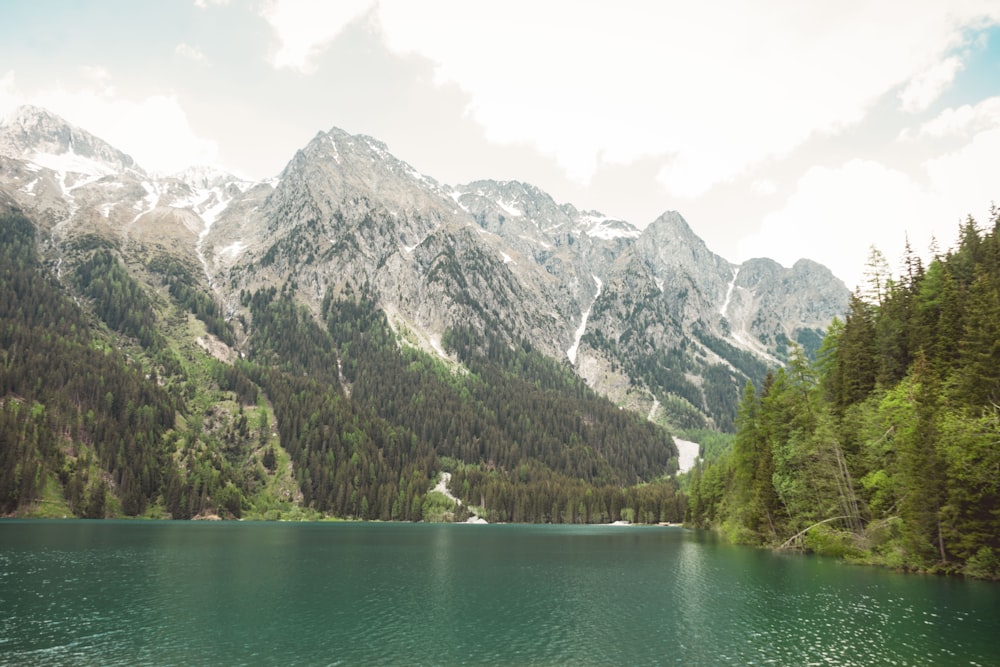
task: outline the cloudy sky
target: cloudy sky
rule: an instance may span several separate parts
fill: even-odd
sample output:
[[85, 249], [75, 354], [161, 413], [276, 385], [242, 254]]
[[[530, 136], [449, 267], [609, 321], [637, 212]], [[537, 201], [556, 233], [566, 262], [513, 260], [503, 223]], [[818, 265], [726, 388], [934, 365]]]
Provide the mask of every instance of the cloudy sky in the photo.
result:
[[895, 263], [907, 239], [923, 254], [935, 237], [942, 251], [954, 244], [959, 223], [971, 214], [985, 227], [993, 200], [1000, 204], [1000, 0], [870, 0], [685, 3], [656, 0], [589, 1], [333, 0], [3, 0], [0, 4], [0, 113], [22, 102], [44, 106], [126, 151], [148, 170], [171, 172], [193, 163], [213, 163], [252, 180], [273, 177], [316, 132], [336, 127], [384, 140], [394, 154], [441, 182], [455, 184], [481, 178], [516, 179], [536, 184], [556, 199], [645, 226], [666, 210], [679, 210], [711, 249], [732, 261], [767, 255], [788, 266], [805, 256], [826, 264], [851, 287], [858, 285], [872, 244]]

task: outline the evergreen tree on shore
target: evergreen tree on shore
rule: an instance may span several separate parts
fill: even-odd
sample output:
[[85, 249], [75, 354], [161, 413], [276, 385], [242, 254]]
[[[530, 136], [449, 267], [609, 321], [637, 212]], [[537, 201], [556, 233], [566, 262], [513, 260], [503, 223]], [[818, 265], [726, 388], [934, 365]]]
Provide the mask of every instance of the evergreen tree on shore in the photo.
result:
[[795, 360], [758, 391], [748, 387], [740, 408], [734, 447], [729, 454], [693, 472], [687, 518], [693, 524], [717, 526], [736, 541], [808, 549], [906, 569], [1000, 578], [1000, 211], [993, 209], [990, 230], [982, 231], [971, 217], [960, 226], [957, 249], [932, 260], [926, 268], [907, 249], [903, 274], [896, 280], [886, 278], [884, 270], [876, 271], [868, 294], [855, 294], [843, 323], [834, 322], [816, 362], [810, 366]]

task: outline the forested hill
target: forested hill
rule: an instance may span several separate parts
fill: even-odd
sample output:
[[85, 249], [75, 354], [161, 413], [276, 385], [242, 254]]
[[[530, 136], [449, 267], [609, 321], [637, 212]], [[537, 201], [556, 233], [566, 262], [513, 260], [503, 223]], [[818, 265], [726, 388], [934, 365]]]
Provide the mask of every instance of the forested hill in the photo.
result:
[[685, 511], [673, 477], [677, 453], [668, 432], [596, 395], [567, 367], [531, 349], [458, 328], [447, 333], [442, 343], [456, 361], [448, 363], [407, 343], [407, 331], [395, 331], [362, 288], [350, 298], [325, 298], [318, 316], [292, 299], [287, 286], [242, 294], [253, 321], [245, 359], [225, 354], [234, 332], [211, 295], [198, 290], [193, 267], [151, 245], [138, 248], [145, 265], [127, 265], [113, 245], [95, 236], [82, 236], [50, 267], [38, 260], [39, 230], [16, 208], [0, 217], [0, 514], [41, 516], [255, 517], [259, 518], [334, 517], [380, 520], [463, 519], [463, 511], [431, 490], [441, 470], [452, 471], [452, 492], [488, 520], [546, 522], [679, 521]]
[[883, 271], [874, 271], [867, 293], [854, 295], [845, 320], [832, 326], [815, 364], [799, 356], [786, 368], [771, 374], [759, 392], [748, 386], [741, 402], [734, 445], [730, 453], [697, 469], [692, 476], [688, 519], [695, 524], [716, 526], [737, 542], [797, 547], [918, 571], [957, 572], [979, 577], [1000, 578], [1000, 211], [993, 209], [990, 229], [981, 230], [970, 217], [961, 227], [956, 249], [933, 259], [926, 267], [908, 251], [902, 276], [890, 280]]

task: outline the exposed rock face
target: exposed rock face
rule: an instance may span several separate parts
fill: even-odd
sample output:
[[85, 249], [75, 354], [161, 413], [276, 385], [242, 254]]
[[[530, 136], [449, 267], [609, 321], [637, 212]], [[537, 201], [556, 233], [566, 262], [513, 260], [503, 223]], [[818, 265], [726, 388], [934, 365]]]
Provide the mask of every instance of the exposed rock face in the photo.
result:
[[763, 351], [780, 353], [790, 340], [808, 346], [818, 343], [819, 332], [824, 331], [831, 321], [831, 314], [844, 313], [846, 288], [825, 266], [809, 260], [800, 260], [789, 270], [769, 259], [751, 259], [736, 269], [729, 300], [722, 312], [733, 338], [747, 340], [746, 346], [763, 346]]
[[183, 264], [232, 316], [240, 312], [239, 293], [272, 286], [290, 290], [316, 313], [325, 295], [374, 298], [395, 326], [403, 325], [427, 349], [442, 355], [441, 334], [455, 325], [498, 333], [512, 341], [524, 339], [551, 356], [567, 360], [590, 384], [627, 406], [656, 416], [659, 410], [676, 425], [713, 424], [727, 426], [732, 412], [716, 405], [723, 394], [734, 406], [743, 382], [786, 357], [791, 340], [812, 346], [833, 317], [845, 311], [849, 290], [824, 267], [804, 259], [789, 270], [765, 258], [734, 265], [710, 251], [678, 212], [666, 212], [641, 231], [632, 224], [556, 202], [545, 192], [522, 182], [481, 181], [453, 187], [441, 185], [390, 154], [382, 142], [335, 129], [317, 134], [273, 181], [251, 184], [212, 169], [198, 168], [167, 178], [150, 176], [119, 150], [43, 110], [25, 107], [0, 126], [0, 198], [31, 213], [49, 235], [43, 247], [57, 270], [85, 237], [96, 237], [118, 249], [133, 267], [163, 255]]

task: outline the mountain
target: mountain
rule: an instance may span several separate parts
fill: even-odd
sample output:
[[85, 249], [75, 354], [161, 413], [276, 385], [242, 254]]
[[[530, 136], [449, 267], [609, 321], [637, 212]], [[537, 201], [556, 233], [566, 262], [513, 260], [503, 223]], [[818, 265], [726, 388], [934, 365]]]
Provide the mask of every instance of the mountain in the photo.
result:
[[175, 257], [218, 300], [230, 319], [240, 312], [239, 293], [285, 284], [316, 313], [324, 296], [365, 293], [377, 302], [394, 326], [406, 328], [424, 349], [441, 353], [440, 337], [457, 322], [484, 331], [500, 331], [508, 341], [526, 340], [553, 358], [564, 359], [592, 386], [619, 403], [646, 414], [666, 405], [662, 420], [679, 427], [708, 426], [730, 429], [740, 388], [748, 379], [760, 383], [766, 368], [784, 362], [792, 341], [814, 350], [828, 322], [846, 309], [848, 289], [824, 267], [804, 259], [789, 270], [762, 258], [736, 266], [710, 251], [678, 212], [667, 212], [641, 230], [627, 222], [555, 202], [546, 192], [526, 183], [483, 181], [453, 187], [439, 184], [392, 155], [381, 141], [335, 129], [317, 134], [272, 182], [252, 184], [204, 168], [161, 179], [144, 173], [128, 156], [39, 108], [21, 108], [0, 130], [0, 145], [10, 166], [4, 181], [16, 204], [50, 227], [56, 264], [72, 239], [94, 233], [146, 262], [153, 251]]
[[[732, 429], [741, 388], [788, 358], [793, 341], [813, 351], [828, 323], [846, 310], [849, 291], [826, 268], [804, 259], [789, 270], [762, 258], [735, 265], [712, 253], [678, 212], [667, 212], [645, 227], [557, 202], [535, 186], [515, 181], [443, 185], [393, 156], [381, 141], [335, 129], [319, 133], [291, 159], [278, 178], [254, 184], [205, 167], [166, 177], [147, 173], [128, 156], [44, 110], [28, 107], [0, 124], [0, 200], [11, 217], [30, 221], [41, 265], [89, 316], [100, 319], [99, 334], [117, 343], [160, 384], [181, 391], [184, 415], [216, 391], [197, 386], [196, 376], [219, 390], [253, 386], [268, 403], [233, 406], [209, 420], [203, 413], [192, 443], [234, 426], [249, 408], [276, 429], [278, 459], [290, 461], [282, 489], [297, 484], [306, 504], [352, 515], [349, 489], [386, 509], [381, 483], [361, 489], [336, 465], [327, 472], [339, 490], [326, 491], [318, 472], [329, 464], [311, 458], [331, 442], [307, 444], [296, 420], [304, 405], [283, 400], [294, 385], [303, 396], [335, 393], [328, 418], [338, 423], [353, 410], [367, 411], [367, 434], [389, 427], [413, 434], [424, 462], [443, 456], [456, 465], [485, 466], [489, 473], [456, 468], [452, 484], [473, 479], [466, 502], [519, 493], [552, 473], [619, 488], [669, 472], [673, 445], [655, 455], [657, 434], [636, 435], [632, 453], [619, 449], [606, 427], [611, 414], [587, 401], [601, 400], [672, 429]], [[465, 416], [459, 424], [438, 406], [415, 413], [403, 407], [419, 394], [400, 395], [387, 379], [402, 378]], [[510, 390], [512, 403], [535, 397], [515, 421], [495, 399]], [[559, 425], [557, 439], [522, 427], [539, 420]], [[528, 465], [507, 491], [498, 479]], [[527, 510], [511, 500], [503, 515], [524, 517]], [[209, 377], [201, 354], [226, 367]], [[563, 397], [557, 401], [535, 391], [541, 386]], [[582, 422], [556, 418], [584, 410]], [[239, 454], [262, 459], [261, 447]], [[192, 449], [196, 460], [212, 449]], [[383, 451], [374, 438], [370, 455]]]
[[0, 136], [0, 155], [26, 159], [37, 165], [59, 172], [69, 172], [91, 176], [116, 174], [129, 171], [139, 171], [133, 159], [100, 139], [78, 128], [71, 126], [57, 116], [41, 108], [30, 106], [21, 106], [2, 121], [3, 132]]

